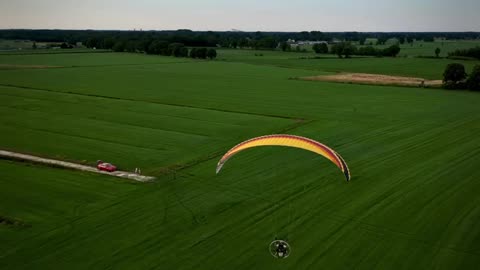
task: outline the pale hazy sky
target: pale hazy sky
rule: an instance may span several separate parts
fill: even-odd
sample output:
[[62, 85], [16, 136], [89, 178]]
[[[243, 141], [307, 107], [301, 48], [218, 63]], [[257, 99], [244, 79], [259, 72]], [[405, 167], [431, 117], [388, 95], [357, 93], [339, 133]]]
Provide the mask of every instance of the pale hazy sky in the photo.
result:
[[245, 31], [309, 31], [313, 30], [326, 31], [480, 31], [480, 0], [308, 0], [238, 0], [234, 1], [218, 0], [137, 0], [133, 1], [125, 0], [109, 1], [95, 0], [0, 0], [0, 29], [19, 28], [48, 29], [114, 29], [173, 30], [177, 29], [208, 30], [226, 30], [237, 29]]

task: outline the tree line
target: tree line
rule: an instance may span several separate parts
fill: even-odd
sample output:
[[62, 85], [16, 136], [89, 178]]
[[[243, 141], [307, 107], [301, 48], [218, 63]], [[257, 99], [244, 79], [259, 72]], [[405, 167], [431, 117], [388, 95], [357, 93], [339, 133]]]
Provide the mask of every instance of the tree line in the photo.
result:
[[312, 48], [316, 53], [321, 53], [325, 54], [329, 52], [336, 55], [340, 58], [348, 58], [352, 55], [369, 56], [384, 57], [396, 57], [400, 51], [400, 47], [397, 45], [393, 45], [383, 49], [378, 49], [371, 46], [359, 47], [359, 48], [350, 42], [346, 41], [333, 44], [330, 49], [329, 49], [327, 44], [323, 43], [318, 44], [314, 44]]
[[[135, 41], [137, 40], [121, 41], [122, 40], [110, 43], [102, 48], [107, 49], [111, 49], [116, 52], [133, 52], [160, 55], [168, 56], [181, 57], [188, 57], [200, 59], [205, 59], [207, 58], [212, 59], [216, 58], [217, 54], [216, 50], [213, 48], [193, 48], [189, 50], [183, 43], [169, 43], [165, 41], [160, 40], [146, 41]], [[92, 44], [88, 45], [92, 47]]]
[[480, 59], [480, 46], [476, 46], [476, 47], [468, 49], [459, 49], [449, 53], [449, 57], [458, 57], [458, 56], [462, 57], [466, 57]]
[[397, 38], [402, 45], [405, 42], [411, 43], [415, 40], [433, 41], [435, 37], [441, 37], [447, 39], [480, 39], [480, 32], [421, 32], [417, 33], [401, 32], [329, 32], [313, 31], [291, 32], [252, 32], [230, 31], [217, 32], [209, 31], [193, 31], [186, 29], [163, 31], [123, 31], [81, 30], [40, 30], [14, 29], [12, 30], [0, 30], [0, 39], [6, 39], [29, 40], [40, 42], [65, 42], [69, 44], [73, 44], [80, 42], [87, 44], [91, 47], [102, 48], [111, 46], [111, 40], [135, 41], [142, 42], [146, 40], [161, 40], [170, 43], [181, 43], [191, 47], [214, 47], [218, 45], [230, 48], [275, 49], [279, 43], [290, 39], [299, 40], [322, 41], [332, 42], [333, 41], [344, 41], [359, 42], [360, 45], [364, 45], [367, 38], [376, 38], [378, 44], [384, 44], [388, 39]]

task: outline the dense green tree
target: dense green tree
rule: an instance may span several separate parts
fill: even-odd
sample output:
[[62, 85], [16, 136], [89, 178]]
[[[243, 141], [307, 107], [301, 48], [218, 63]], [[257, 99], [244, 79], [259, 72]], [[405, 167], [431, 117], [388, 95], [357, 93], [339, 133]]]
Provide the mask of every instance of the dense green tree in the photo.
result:
[[386, 41], [387, 43], [388, 38], [383, 36], [378, 38], [377, 37], [377, 41], [376, 45], [385, 45]]
[[113, 51], [118, 52], [124, 52], [125, 50], [126, 45], [124, 41], [117, 41], [113, 47]]
[[[208, 50], [207, 48], [192, 48], [190, 52], [190, 57], [193, 58], [205, 59], [207, 58]], [[215, 52], [216, 54], [216, 51]]]
[[246, 39], [248, 40], [248, 43], [246, 47], [252, 49], [252, 48], [254, 49], [258, 49], [257, 42], [255, 39], [250, 38]]
[[346, 41], [347, 42], [340, 42], [333, 45], [331, 49], [331, 53], [335, 54], [340, 58], [344, 57], [346, 58], [350, 58], [350, 56], [355, 54], [357, 50], [355, 46], [350, 42]]
[[128, 40], [130, 41], [125, 42], [125, 50], [128, 52], [136, 52], [137, 50], [137, 41], [133, 40]]
[[101, 46], [105, 49], [112, 49], [115, 44], [115, 39], [111, 37], [109, 37], [104, 39], [103, 40], [103, 46]]
[[256, 42], [254, 43], [255, 45], [253, 46], [257, 49], [273, 49], [277, 46], [278, 42], [274, 37], [270, 36], [265, 36], [267, 37], [263, 37]]
[[169, 53], [166, 55], [172, 55], [176, 57], [184, 57], [188, 56], [188, 48], [185, 56], [185, 50], [182, 48], [185, 48], [185, 45], [181, 43], [172, 43], [168, 45], [168, 49]]
[[328, 43], [322, 43], [320, 46], [322, 53], [328, 54], [327, 53], [329, 52], [329, 48], [327, 44]]
[[190, 50], [189, 57], [192, 58], [196, 58], [197, 56], [196, 57], [197, 53], [197, 48], [193, 48]]
[[183, 46], [185, 47], [181, 47], [180, 52], [180, 57], [187, 57], [189, 56], [189, 52], [187, 47]]
[[463, 88], [461, 82], [465, 79], [467, 75], [465, 71], [465, 67], [462, 64], [458, 63], [450, 63], [452, 64], [448, 64], [443, 74], [443, 82], [444, 88], [451, 89]]
[[89, 37], [85, 43], [85, 46], [88, 48], [99, 48], [103, 47], [100, 45], [102, 45], [99, 39], [95, 37], [90, 37], [90, 39]]
[[399, 53], [401, 49], [400, 48], [398, 45], [393, 45], [389, 47], [384, 49], [382, 54], [383, 56], [396, 57]]
[[284, 41], [282, 42], [280, 42], [280, 49], [283, 51], [290, 51], [291, 49], [291, 48], [290, 44]]
[[72, 49], [73, 47], [74, 46], [65, 42], [63, 42], [62, 44], [61, 42], [60, 48], [63, 49]]
[[330, 51], [331, 53], [336, 55], [340, 58], [344, 57], [343, 56], [343, 48], [344, 44], [342, 41], [341, 43], [337, 43], [333, 45], [332, 46]]
[[364, 36], [360, 38], [359, 41], [359, 45], [363, 46], [364, 44], [365, 46], [366, 38], [365, 36]]
[[207, 48], [197, 48], [196, 54], [196, 58], [202, 59], [206, 59], [207, 57]]
[[343, 54], [345, 57], [346, 58], [350, 58], [350, 56], [356, 53], [356, 47], [350, 42], [345, 42], [344, 46], [343, 47]]
[[207, 51], [207, 57], [210, 59], [215, 59], [217, 55], [217, 53], [215, 49], [211, 48], [210, 47]]
[[154, 40], [147, 38], [146, 38], [139, 40], [137, 43], [137, 49], [140, 53], [141, 52], [147, 53], [150, 45], [153, 41]]
[[463, 49], [455, 50], [454, 52], [450, 52], [449, 55], [450, 56], [454, 56], [469, 57], [473, 58], [480, 59], [480, 46], [476, 46], [476, 47], [468, 49]]
[[32, 49], [35, 49], [33, 50], [37, 49], [37, 45], [36, 42], [33, 42], [32, 47]]
[[155, 40], [148, 46], [148, 50], [146, 52], [149, 54], [157, 54], [168, 55], [168, 46], [169, 46], [168, 42], [159, 40]]
[[441, 51], [440, 48], [437, 47], [435, 50], [435, 54], [437, 58], [438, 58]]
[[238, 43], [238, 47], [243, 48], [244, 48], [248, 47], [249, 43], [249, 40], [247, 38], [243, 38], [239, 40]]
[[379, 56], [377, 57], [383, 56], [383, 54], [382, 50], [374, 48], [373, 46], [364, 46], [366, 47], [361, 47], [357, 49], [357, 53], [358, 55], [371, 56]]
[[476, 91], [480, 91], [480, 65], [475, 65], [472, 71], [468, 77], [467, 81], [467, 85], [470, 90]]
[[325, 43], [316, 43], [318, 44], [314, 44], [312, 48], [315, 52], [320, 54], [320, 53], [324, 54], [328, 53], [328, 45]]
[[425, 43], [426, 42], [434, 42], [434, 37], [433, 36], [430, 36], [426, 37], [423, 39]]

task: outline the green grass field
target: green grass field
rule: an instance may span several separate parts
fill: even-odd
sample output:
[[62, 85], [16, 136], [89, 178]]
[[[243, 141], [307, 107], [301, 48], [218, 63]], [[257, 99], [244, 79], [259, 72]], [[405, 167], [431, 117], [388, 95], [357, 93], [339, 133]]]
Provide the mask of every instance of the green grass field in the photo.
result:
[[[407, 57], [421, 56], [432, 57], [436, 56], [435, 51], [436, 47], [440, 49], [439, 57], [447, 57], [449, 52], [452, 52], [459, 49], [467, 49], [475, 47], [480, 45], [480, 40], [449, 40], [435, 39], [435, 42], [414, 41], [413, 43], [408, 43], [400, 44], [401, 50], [399, 54], [400, 57]], [[372, 46], [383, 49], [394, 44], [397, 44], [398, 40], [396, 39], [391, 39], [387, 41], [385, 45], [375, 45], [378, 40], [373, 38], [371, 39], [367, 39], [364, 46]]]
[[400, 56], [435, 56], [435, 49], [438, 48], [440, 49], [439, 57], [444, 57], [448, 56], [448, 53], [454, 51], [458, 49], [467, 49], [475, 47], [480, 45], [480, 41], [476, 40], [464, 40], [460, 41], [452, 40], [437, 40], [434, 42], [429, 42], [417, 41], [412, 44], [405, 44], [401, 45], [401, 49]]
[[[339, 59], [335, 56], [330, 54], [325, 54], [317, 55], [313, 53], [282, 52], [278, 51], [260, 51], [224, 49], [219, 51], [218, 56], [220, 60], [231, 62], [239, 62], [257, 65], [265, 65], [289, 68], [301, 69], [315, 71], [319, 76], [323, 72], [345, 72], [368, 73], [418, 77], [428, 79], [442, 79], [442, 75], [445, 68], [448, 64], [453, 62], [464, 64], [469, 73], [474, 65], [480, 63], [480, 61], [420, 58], [412, 57], [383, 58], [369, 57], [356, 57], [349, 59]], [[262, 56], [257, 55], [262, 54]]]
[[[220, 50], [218, 61], [197, 61], [167, 57], [112, 53], [88, 54], [0, 55], [0, 64], [24, 66], [0, 71], [0, 148], [92, 164], [98, 159], [108, 160], [129, 171], [138, 166], [145, 173], [157, 176], [155, 183], [141, 184], [104, 176], [4, 160], [0, 160], [0, 216], [20, 220], [29, 226], [19, 227], [0, 224], [0, 269], [475, 269], [480, 263], [480, 203], [479, 199], [480, 129], [480, 95], [474, 92], [297, 81], [289, 78], [341, 71], [364, 72], [439, 78], [449, 60], [410, 58], [386, 59], [299, 59], [303, 53], [262, 52], [265, 56], [255, 56], [253, 51]], [[219, 175], [215, 176], [215, 166], [221, 154], [239, 142], [250, 137], [281, 132], [309, 137], [332, 147], [344, 157], [352, 172], [352, 181], [348, 184], [335, 166], [322, 157], [297, 149], [266, 147], [243, 152], [230, 160]], [[275, 237], [288, 238], [293, 252], [287, 260], [276, 260], [268, 253], [268, 245]], [[60, 68], [30, 69], [27, 65], [64, 66]], [[464, 61], [469, 68], [479, 61]]]

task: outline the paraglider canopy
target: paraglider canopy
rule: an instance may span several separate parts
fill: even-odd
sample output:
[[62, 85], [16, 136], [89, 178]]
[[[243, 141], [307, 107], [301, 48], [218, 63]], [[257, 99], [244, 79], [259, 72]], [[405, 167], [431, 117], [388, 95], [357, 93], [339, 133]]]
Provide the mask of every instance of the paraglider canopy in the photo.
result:
[[310, 151], [316, 153], [325, 157], [334, 163], [344, 174], [347, 181], [351, 179], [350, 172], [347, 165], [341, 156], [332, 149], [321, 143], [311, 139], [299, 136], [283, 134], [273, 134], [275, 135], [270, 135], [253, 138], [245, 141], [231, 148], [219, 161], [216, 168], [216, 173], [218, 174], [226, 162], [234, 155], [246, 149], [261, 146], [282, 146], [298, 148]]

